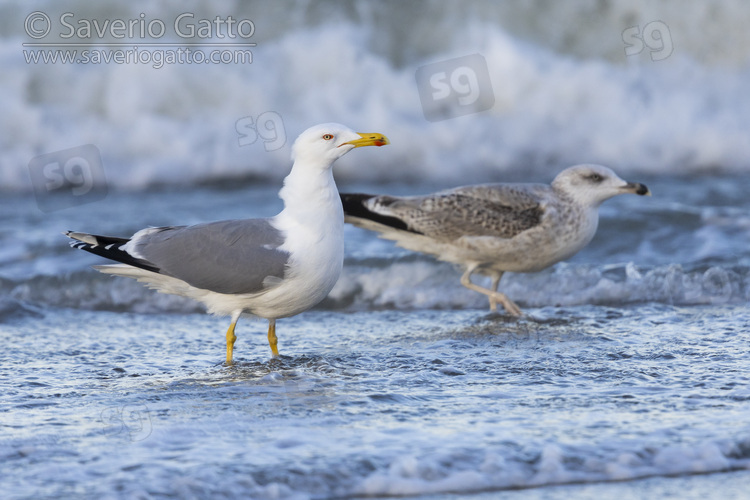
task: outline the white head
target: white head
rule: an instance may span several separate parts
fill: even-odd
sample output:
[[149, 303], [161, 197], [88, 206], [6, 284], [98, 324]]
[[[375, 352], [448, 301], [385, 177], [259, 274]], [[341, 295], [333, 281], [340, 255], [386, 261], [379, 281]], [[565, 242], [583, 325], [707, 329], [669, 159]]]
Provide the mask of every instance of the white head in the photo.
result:
[[381, 134], [375, 133], [364, 134], [355, 132], [343, 125], [335, 123], [327, 123], [314, 126], [304, 131], [297, 139], [292, 148], [292, 160], [297, 163], [318, 167], [322, 169], [329, 169], [336, 160], [356, 147], [369, 146], [380, 146], [389, 144], [388, 138]]
[[648, 189], [644, 184], [627, 182], [619, 178], [611, 169], [599, 165], [585, 164], [567, 168], [557, 175], [551, 185], [557, 191], [563, 193], [581, 203], [588, 206], [597, 207], [606, 200], [619, 194], [632, 193], [640, 195], [651, 195]]

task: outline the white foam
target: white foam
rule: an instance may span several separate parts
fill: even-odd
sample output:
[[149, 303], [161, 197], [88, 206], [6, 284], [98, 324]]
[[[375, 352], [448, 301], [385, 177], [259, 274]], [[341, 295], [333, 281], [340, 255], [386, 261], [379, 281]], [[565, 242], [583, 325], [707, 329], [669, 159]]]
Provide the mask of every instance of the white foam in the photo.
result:
[[[635, 303], [651, 302], [672, 305], [714, 305], [746, 303], [750, 298], [748, 270], [742, 267], [728, 268], [719, 266], [686, 268], [675, 264], [643, 268], [630, 263], [605, 267], [577, 264], [561, 263], [548, 270], [534, 274], [508, 274], [503, 278], [502, 290], [523, 308], [566, 307], [589, 305], [622, 306]], [[460, 272], [447, 264], [417, 261], [397, 263], [384, 267], [345, 266], [340, 279], [324, 303], [318, 307], [349, 310], [386, 309], [406, 310], [415, 309], [484, 309], [489, 306], [486, 298], [461, 286], [459, 282]], [[68, 307], [83, 309], [126, 310], [142, 313], [178, 312], [183, 313], [203, 311], [201, 305], [180, 297], [156, 293], [131, 280], [113, 280], [87, 270], [61, 276], [49, 276], [44, 273], [22, 282], [6, 281], [2, 288], [11, 299], [39, 306]], [[484, 278], [474, 277], [477, 283], [489, 284]]]
[[[599, 305], [623, 305], [631, 303], [650, 302], [678, 305], [745, 303], [750, 297], [747, 270], [742, 266], [732, 269], [721, 266], [686, 268], [677, 264], [641, 268], [633, 263], [617, 264], [605, 267], [592, 265], [561, 263], [550, 269], [534, 274], [506, 274], [501, 285], [503, 292], [524, 307]], [[329, 297], [334, 303], [345, 304], [353, 308], [435, 309], [466, 308], [483, 308], [487, 306], [487, 298], [465, 288], [459, 283], [460, 271], [447, 264], [422, 261], [397, 263], [381, 268], [368, 268], [345, 266], [342, 276]], [[489, 279], [475, 276], [474, 281], [489, 286]]]
[[722, 450], [720, 443], [704, 442], [681, 445], [669, 445], [655, 449], [641, 449], [636, 453], [598, 448], [596, 457], [585, 458], [591, 450], [549, 442], [539, 446], [533, 453], [534, 459], [515, 457], [508, 449], [485, 447], [482, 465], [476, 466], [478, 457], [468, 452], [442, 453], [437, 457], [407, 455], [394, 458], [389, 467], [375, 472], [362, 480], [355, 490], [357, 495], [380, 496], [421, 495], [458, 492], [465, 493], [562, 484], [616, 481], [654, 476], [718, 472], [747, 467], [747, 460], [730, 458], [728, 449]]

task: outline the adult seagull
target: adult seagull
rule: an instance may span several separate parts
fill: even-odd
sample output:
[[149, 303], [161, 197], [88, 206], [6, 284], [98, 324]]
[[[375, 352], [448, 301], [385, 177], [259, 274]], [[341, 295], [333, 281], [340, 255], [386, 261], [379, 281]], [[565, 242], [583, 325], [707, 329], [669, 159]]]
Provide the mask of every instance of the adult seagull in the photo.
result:
[[[407, 249], [430, 254], [441, 260], [458, 264], [464, 267], [461, 285], [488, 296], [491, 310], [496, 310], [498, 302], [513, 316], [521, 315], [521, 309], [504, 294], [496, 291], [504, 272], [536, 272], [574, 255], [592, 240], [598, 225], [598, 207], [606, 200], [620, 194], [650, 195], [649, 189], [643, 184], [624, 181], [607, 167], [586, 164], [567, 168], [557, 175], [550, 185], [525, 183], [485, 184], [462, 187], [427, 195], [402, 197], [364, 194], [341, 194], [346, 222], [371, 230]], [[489, 289], [470, 281], [474, 272], [491, 277], [492, 283]]]
[[130, 238], [109, 237], [69, 231], [65, 234], [74, 240], [70, 245], [121, 263], [94, 267], [101, 272], [133, 278], [159, 291], [184, 296], [202, 302], [212, 314], [231, 315], [231, 323], [226, 334], [226, 364], [232, 364], [236, 322], [244, 311], [269, 320], [268, 339], [273, 356], [279, 357], [275, 329], [276, 320], [298, 314], [316, 305], [331, 291], [341, 272], [344, 252], [342, 206], [332, 173], [332, 165], [337, 159], [357, 147], [386, 145], [390, 143], [384, 135], [375, 133], [356, 133], [341, 124], [329, 123], [311, 127], [299, 136], [292, 148], [293, 166], [279, 193], [285, 208], [272, 218], [232, 220], [185, 226], [151, 227], [137, 232]]

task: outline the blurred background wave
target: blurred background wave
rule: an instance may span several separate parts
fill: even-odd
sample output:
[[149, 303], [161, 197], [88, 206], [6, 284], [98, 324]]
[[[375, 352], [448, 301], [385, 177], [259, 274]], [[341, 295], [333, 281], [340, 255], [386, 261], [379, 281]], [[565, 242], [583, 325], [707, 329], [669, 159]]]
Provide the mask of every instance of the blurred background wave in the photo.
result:
[[[30, 191], [28, 164], [34, 156], [91, 143], [100, 149], [110, 189], [139, 189], [157, 185], [184, 185], [242, 179], [278, 180], [288, 173], [290, 148], [297, 134], [312, 124], [337, 120], [359, 130], [385, 132], [393, 142], [388, 155], [375, 152], [344, 158], [337, 171], [341, 182], [432, 181], [443, 184], [549, 178], [562, 167], [583, 161], [607, 164], [624, 176], [641, 175], [745, 174], [750, 170], [750, 137], [749, 5], [741, 0], [636, 2], [627, 0], [555, 2], [547, 1], [481, 2], [320, 1], [288, 0], [273, 2], [82, 2], [3, 2], [0, 8], [0, 186], [4, 191]], [[150, 64], [97, 64], [29, 63], [22, 43], [35, 42], [24, 30], [24, 21], [32, 11], [43, 11], [56, 25], [43, 41], [59, 41], [59, 16], [69, 11], [72, 25], [81, 20], [162, 20], [168, 28], [181, 13], [192, 12], [194, 21], [230, 16], [255, 23], [251, 64], [167, 64], [157, 70]], [[415, 76], [420, 66], [478, 53], [486, 59], [494, 102], [489, 110], [450, 119], [426, 121]], [[265, 140], [248, 141], [242, 134], [243, 121], [263, 115], [276, 118], [273, 147]], [[98, 46], [118, 39], [93, 37], [87, 40], [68, 39]], [[169, 31], [159, 42], [184, 42]], [[191, 43], [243, 40], [195, 39]]]

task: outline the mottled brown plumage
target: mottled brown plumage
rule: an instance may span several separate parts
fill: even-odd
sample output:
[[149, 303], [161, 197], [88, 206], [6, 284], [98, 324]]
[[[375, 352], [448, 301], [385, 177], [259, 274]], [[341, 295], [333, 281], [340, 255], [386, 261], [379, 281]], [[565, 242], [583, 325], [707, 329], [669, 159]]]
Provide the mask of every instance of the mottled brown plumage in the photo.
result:
[[[510, 314], [519, 315], [521, 310], [503, 294], [496, 291], [503, 272], [536, 272], [572, 256], [592, 240], [598, 224], [598, 206], [607, 199], [622, 193], [650, 194], [643, 184], [626, 183], [608, 168], [595, 165], [579, 165], [562, 171], [550, 185], [538, 184], [488, 184], [462, 187], [423, 196], [398, 197], [383, 195], [341, 194], [347, 222], [379, 232], [384, 238], [393, 239], [403, 248], [435, 255], [438, 259], [459, 264], [466, 268], [460, 282], [465, 286], [488, 296], [493, 310], [499, 301]], [[488, 289], [472, 283], [470, 277], [474, 271], [492, 277], [492, 288]]]

